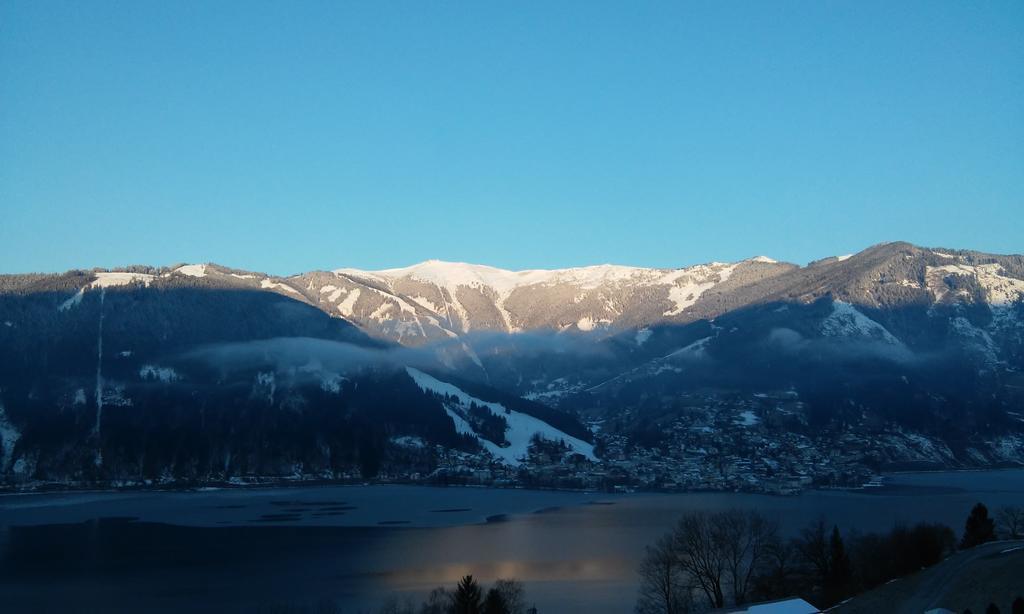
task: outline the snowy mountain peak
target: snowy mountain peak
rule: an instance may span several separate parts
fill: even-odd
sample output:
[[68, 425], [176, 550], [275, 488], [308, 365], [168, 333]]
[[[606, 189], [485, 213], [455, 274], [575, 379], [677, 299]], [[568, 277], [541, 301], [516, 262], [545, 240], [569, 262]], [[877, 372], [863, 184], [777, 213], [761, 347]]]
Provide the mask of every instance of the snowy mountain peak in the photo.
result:
[[[461, 286], [490, 288], [500, 295], [505, 295], [517, 288], [534, 285], [568, 284], [585, 289], [594, 289], [604, 284], [634, 281], [652, 283], [670, 283], [682, 274], [729, 269], [741, 263], [720, 263], [716, 262], [674, 269], [661, 269], [609, 264], [604, 264], [558, 269], [540, 269], [510, 270], [484, 265], [431, 259], [406, 267], [376, 270], [364, 270], [349, 268], [335, 269], [334, 274], [383, 281], [410, 279], [434, 284], [441, 287], [452, 288]], [[742, 262], [777, 263], [764, 256]]]
[[[376, 270], [345, 268], [278, 277], [210, 264], [188, 264], [165, 268], [140, 267], [119, 271], [97, 270], [60, 287], [61, 299], [53, 307], [60, 313], [70, 313], [90, 290], [116, 286], [171, 287], [181, 284], [269, 291], [310, 304], [329, 314], [349, 321], [374, 336], [410, 346], [453, 340], [468, 333], [487, 332], [514, 333], [526, 331], [585, 332], [601, 335], [653, 326], [715, 319], [734, 310], [772, 302], [810, 303], [829, 296], [859, 308], [886, 309], [909, 304], [927, 304], [940, 307], [980, 303], [991, 306], [995, 320], [1007, 325], [1017, 322], [1015, 306], [1024, 296], [1024, 258], [961, 250], [922, 248], [898, 241], [874, 246], [853, 255], [830, 257], [803, 267], [758, 255], [735, 263], [714, 262], [679, 268], [651, 268], [606, 264], [556, 269], [510, 270], [487, 265], [431, 259], [405, 267]], [[857, 313], [842, 313], [833, 318], [834, 329], [855, 328]]]

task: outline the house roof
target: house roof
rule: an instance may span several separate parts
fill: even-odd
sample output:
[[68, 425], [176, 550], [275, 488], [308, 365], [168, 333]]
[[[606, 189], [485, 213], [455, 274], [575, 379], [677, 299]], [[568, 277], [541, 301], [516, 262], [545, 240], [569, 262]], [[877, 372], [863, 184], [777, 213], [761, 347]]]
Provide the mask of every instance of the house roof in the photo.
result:
[[717, 610], [714, 612], [720, 612], [724, 614], [817, 614], [822, 611], [803, 599], [796, 597], [792, 597], [777, 600], [750, 604]]

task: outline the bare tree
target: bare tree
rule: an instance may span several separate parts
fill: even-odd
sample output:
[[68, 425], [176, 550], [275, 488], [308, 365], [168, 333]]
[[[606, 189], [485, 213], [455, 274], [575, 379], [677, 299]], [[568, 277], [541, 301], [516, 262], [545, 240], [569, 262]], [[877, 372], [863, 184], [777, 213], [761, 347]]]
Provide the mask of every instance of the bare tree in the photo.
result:
[[642, 585], [637, 612], [686, 612], [695, 593], [703, 595], [709, 608], [723, 608], [728, 598], [735, 604], [745, 603], [750, 597], [757, 575], [767, 562], [772, 546], [777, 543], [777, 525], [757, 512], [732, 510], [714, 513], [691, 512], [682, 516], [674, 530], [649, 548], [640, 570]]
[[520, 582], [509, 579], [498, 579], [488, 593], [489, 598], [493, 593], [501, 605], [501, 610], [506, 614], [522, 614], [525, 610], [525, 591], [523, 586]]
[[824, 518], [820, 518], [815, 522], [802, 529], [800, 537], [796, 539], [795, 544], [800, 555], [814, 570], [819, 586], [823, 586], [830, 573], [831, 554], [826, 526]]
[[[377, 614], [416, 614], [417, 609], [410, 599], [401, 600], [394, 596], [390, 598], [378, 609]], [[341, 614], [341, 609], [335, 605], [335, 609], [317, 609], [316, 614]]]
[[689, 512], [681, 518], [673, 534], [673, 546], [682, 568], [706, 597], [711, 608], [720, 608], [725, 606], [725, 594], [723, 588], [723, 578], [726, 564], [721, 547], [722, 533], [716, 529], [714, 519], [706, 512]]
[[453, 606], [452, 594], [447, 591], [444, 587], [437, 587], [430, 592], [426, 601], [421, 607], [420, 614], [447, 614]]
[[678, 560], [674, 547], [674, 540], [672, 534], [665, 534], [653, 545], [647, 547], [645, 556], [639, 570], [641, 581], [640, 593], [636, 609], [637, 614], [682, 614], [689, 611], [692, 600], [690, 594], [691, 588], [686, 585], [682, 568]]
[[746, 602], [749, 598], [750, 589], [755, 572], [766, 557], [768, 547], [777, 535], [777, 524], [768, 520], [758, 513], [753, 511], [732, 510], [714, 515], [713, 519], [718, 545], [724, 558], [728, 581], [731, 586], [734, 603], [739, 604]]
[[797, 559], [799, 555], [793, 542], [781, 539], [778, 535], [774, 535], [765, 543], [764, 554], [763, 573], [760, 577], [758, 590], [759, 596], [771, 599], [788, 595], [792, 592], [790, 588], [793, 581], [793, 576], [797, 568]]
[[1001, 509], [997, 514], [997, 520], [1001, 533], [1010, 539], [1020, 539], [1024, 538], [1024, 508], [1020, 507], [1008, 506]]

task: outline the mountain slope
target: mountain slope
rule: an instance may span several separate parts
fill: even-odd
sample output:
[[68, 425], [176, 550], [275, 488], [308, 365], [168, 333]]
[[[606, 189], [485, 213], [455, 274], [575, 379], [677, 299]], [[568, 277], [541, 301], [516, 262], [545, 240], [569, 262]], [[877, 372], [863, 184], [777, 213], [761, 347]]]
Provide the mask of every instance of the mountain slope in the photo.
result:
[[[128, 485], [266, 480], [292, 478], [361, 479], [392, 472], [429, 474], [441, 465], [438, 449], [470, 455], [486, 466], [491, 458], [479, 441], [460, 432], [440, 401], [417, 386], [402, 366], [432, 359], [366, 336], [345, 320], [331, 317], [304, 301], [283, 282], [268, 284], [209, 266], [201, 268], [68, 274], [64, 276], [6, 278], [0, 302], [0, 398], [0, 481], [10, 484]], [[542, 406], [545, 411], [581, 431], [574, 418]], [[558, 431], [533, 417], [533, 426], [547, 434]], [[501, 395], [483, 388], [483, 396]]]
[[607, 487], [791, 488], [794, 483], [847, 483], [885, 467], [960, 467], [1020, 464], [1024, 455], [1024, 258], [890, 243], [800, 267], [763, 258], [674, 269], [603, 266], [517, 272], [476, 265], [430, 261], [401, 269], [316, 271], [281, 278], [207, 263], [0, 277], [0, 474], [5, 482], [82, 484], [281, 479], [288, 476], [352, 479], [374, 476], [426, 480], [493, 480], [505, 483]]
[[678, 324], [714, 318], [733, 310], [774, 301], [808, 303], [826, 296], [873, 309], [904, 308], [911, 305], [941, 306], [985, 303], [999, 311], [1024, 297], [1024, 257], [919, 248], [902, 242], [878, 245], [850, 257], [825, 259], [802, 268], [760, 257], [729, 264], [717, 263], [674, 269], [652, 269], [607, 265], [557, 270], [509, 271], [486, 266], [430, 261], [404, 268], [375, 271], [345, 269], [294, 276], [283, 281], [325, 311], [348, 319], [368, 332], [409, 346], [482, 332], [517, 332], [543, 330], [586, 332], [612, 332], [661, 324]]

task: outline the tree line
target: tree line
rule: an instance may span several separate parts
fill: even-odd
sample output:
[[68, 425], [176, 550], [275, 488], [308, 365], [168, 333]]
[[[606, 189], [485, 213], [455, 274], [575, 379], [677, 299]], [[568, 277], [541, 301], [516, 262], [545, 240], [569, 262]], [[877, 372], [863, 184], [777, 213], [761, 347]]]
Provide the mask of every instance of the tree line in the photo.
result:
[[822, 517], [802, 529], [796, 536], [785, 540], [780, 534], [778, 522], [756, 511], [731, 510], [716, 512], [695, 511], [684, 514], [673, 529], [648, 547], [639, 569], [640, 586], [636, 610], [637, 614], [679, 614], [799, 595], [824, 609], [866, 590], [939, 563], [958, 548], [965, 549], [1002, 537], [1009, 539], [1024, 539], [1024, 508], [1006, 507], [993, 518], [981, 502], [970, 511], [959, 543], [953, 530], [945, 525], [921, 522], [911, 526], [897, 526], [886, 533], [842, 533], [837, 525], [830, 526]]
[[[421, 603], [411, 598], [392, 597], [371, 613], [360, 609], [357, 614], [539, 614], [535, 606], [527, 606], [524, 585], [516, 580], [498, 579], [489, 588], [480, 583], [471, 575], [464, 575], [452, 589], [442, 586], [434, 588]], [[352, 611], [331, 600], [324, 600], [313, 605], [294, 604], [270, 604], [259, 609], [257, 614], [348, 614]]]
[[536, 607], [526, 605], [524, 585], [518, 581], [506, 579], [498, 579], [488, 588], [481, 584], [470, 574], [462, 577], [452, 591], [442, 586], [432, 590], [424, 601], [418, 605], [408, 599], [403, 602], [394, 598], [379, 609], [376, 614], [539, 614]]

